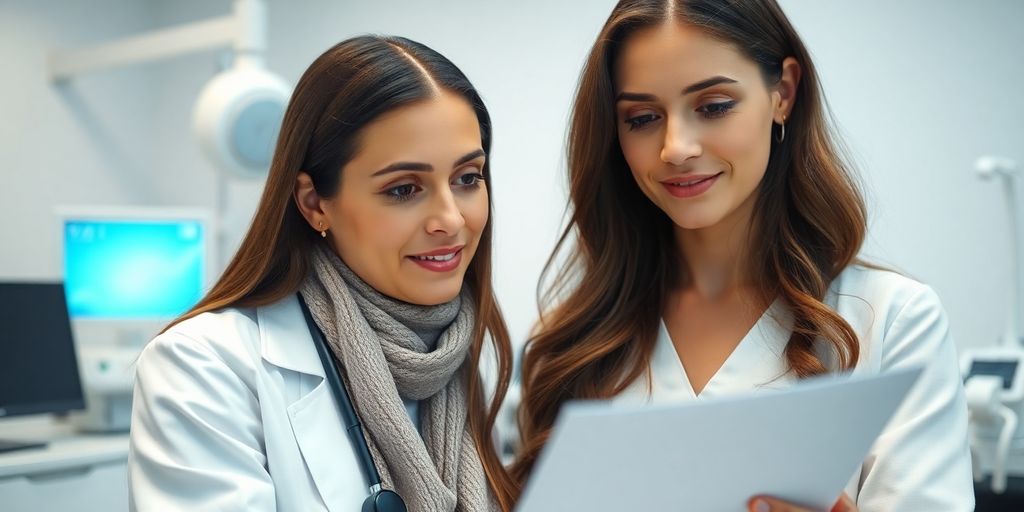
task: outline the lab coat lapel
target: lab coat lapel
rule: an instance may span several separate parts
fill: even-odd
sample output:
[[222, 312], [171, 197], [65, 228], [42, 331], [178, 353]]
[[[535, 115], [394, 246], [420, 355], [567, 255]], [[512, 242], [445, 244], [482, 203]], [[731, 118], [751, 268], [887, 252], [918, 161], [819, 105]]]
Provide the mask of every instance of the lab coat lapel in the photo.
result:
[[352, 492], [364, 492], [365, 488], [360, 470], [353, 457], [342, 456], [351, 450], [338, 407], [324, 377], [324, 370], [296, 297], [291, 297], [270, 306], [259, 308], [258, 312], [262, 341], [262, 357], [268, 363], [303, 375], [294, 375], [300, 381], [313, 378], [312, 389], [287, 406], [287, 410], [296, 442], [319, 493], [329, 511], [340, 512]]
[[261, 338], [261, 354], [263, 359], [273, 365], [300, 373], [324, 378], [324, 371], [298, 302], [294, 295], [273, 304], [258, 308], [257, 312]]

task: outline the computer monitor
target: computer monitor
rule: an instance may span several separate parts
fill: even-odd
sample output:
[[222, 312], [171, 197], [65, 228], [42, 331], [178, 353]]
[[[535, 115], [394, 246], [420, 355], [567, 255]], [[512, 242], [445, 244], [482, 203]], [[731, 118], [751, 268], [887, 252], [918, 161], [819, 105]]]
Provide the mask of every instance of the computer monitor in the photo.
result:
[[77, 335], [82, 343], [142, 344], [156, 334], [164, 324], [191, 308], [210, 287], [213, 252], [211, 216], [203, 209], [143, 208], [64, 208], [57, 209], [61, 225], [62, 267], [69, 311]]
[[[67, 310], [64, 286], [57, 283], [0, 282], [0, 380], [0, 418], [32, 414], [61, 413], [84, 409], [85, 405], [74, 343]], [[0, 441], [0, 452], [31, 445], [27, 444]]]

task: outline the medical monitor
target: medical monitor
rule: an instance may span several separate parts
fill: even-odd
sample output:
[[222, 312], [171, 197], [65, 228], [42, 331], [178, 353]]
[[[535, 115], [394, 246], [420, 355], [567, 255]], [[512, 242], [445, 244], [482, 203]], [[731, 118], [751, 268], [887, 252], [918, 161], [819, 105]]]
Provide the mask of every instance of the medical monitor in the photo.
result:
[[62, 256], [62, 272], [70, 316], [83, 343], [92, 343], [98, 337], [103, 342], [138, 344], [150, 339], [167, 322], [184, 313], [199, 301], [209, 288], [214, 250], [210, 216], [203, 210], [156, 208], [62, 208], [57, 211], [61, 226]]

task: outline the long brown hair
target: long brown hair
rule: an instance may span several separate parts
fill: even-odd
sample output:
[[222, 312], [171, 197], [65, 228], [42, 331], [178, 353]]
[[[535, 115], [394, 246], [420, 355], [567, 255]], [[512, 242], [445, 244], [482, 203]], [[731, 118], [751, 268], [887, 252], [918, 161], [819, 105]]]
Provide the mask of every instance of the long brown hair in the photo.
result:
[[[300, 78], [285, 114], [266, 184], [252, 223], [238, 251], [210, 292], [194, 307], [171, 325], [195, 316], [228, 307], [254, 307], [271, 304], [297, 292], [309, 269], [309, 254], [323, 239], [306, 223], [294, 201], [293, 192], [299, 171], [309, 173], [319, 196], [332, 198], [337, 192], [343, 166], [357, 153], [361, 129], [384, 113], [436, 95], [434, 85], [463, 96], [473, 108], [479, 121], [483, 151], [491, 153], [491, 125], [489, 115], [475, 88], [454, 64], [425, 45], [400, 37], [362, 36], [343, 41], [318, 57]], [[510, 510], [516, 487], [500, 461], [491, 434], [511, 376], [511, 348], [508, 331], [494, 296], [491, 277], [492, 221], [482, 231], [477, 251], [467, 270], [466, 281], [474, 299], [477, 315], [469, 358], [468, 386], [469, 424], [490, 486], [504, 511]], [[488, 334], [494, 344], [498, 376], [496, 390], [489, 407], [479, 375], [481, 354]], [[487, 184], [491, 185], [489, 159], [482, 170]]]
[[773, 141], [765, 176], [758, 188], [748, 258], [761, 299], [783, 298], [794, 314], [794, 327], [785, 352], [790, 369], [801, 379], [831, 370], [815, 351], [818, 346], [830, 349], [838, 369], [851, 369], [859, 357], [859, 343], [850, 325], [822, 302], [829, 284], [857, 256], [866, 231], [866, 212], [858, 188], [831, 135], [819, 82], [811, 57], [775, 0], [623, 0], [614, 8], [592, 48], [580, 78], [568, 136], [568, 166], [570, 181], [569, 221], [544, 271], [545, 278], [569, 241], [575, 238], [565, 263], [542, 299], [546, 307], [558, 302], [546, 313], [536, 334], [527, 342], [523, 365], [523, 390], [520, 417], [522, 449], [511, 473], [522, 485], [549, 435], [560, 406], [568, 400], [613, 397], [646, 373], [669, 289], [684, 278], [670, 218], [645, 197], [633, 179], [617, 139], [613, 73], [615, 60], [630, 35], [641, 29], [670, 22], [698, 27], [710, 36], [732, 44], [758, 65], [767, 86], [779, 82], [784, 58], [792, 56], [801, 64], [802, 74], [783, 142]]

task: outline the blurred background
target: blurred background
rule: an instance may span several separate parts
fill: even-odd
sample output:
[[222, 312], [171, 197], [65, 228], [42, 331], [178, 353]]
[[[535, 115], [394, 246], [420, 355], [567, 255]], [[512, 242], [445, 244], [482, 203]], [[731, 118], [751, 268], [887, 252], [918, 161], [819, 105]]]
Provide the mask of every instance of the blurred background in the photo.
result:
[[[234, 136], [236, 162], [218, 162], [205, 155], [193, 119], [198, 99], [217, 74], [236, 67], [233, 36], [202, 49], [203, 34], [218, 32], [212, 21], [236, 15], [231, 0], [0, 0], [0, 278], [8, 287], [0, 296], [0, 320], [24, 319], [29, 296], [53, 346], [34, 357], [23, 341], [41, 332], [0, 326], [0, 383], [0, 438], [14, 441], [63, 440], [41, 448], [0, 453], [0, 508], [7, 510], [55, 510], [95, 503], [95, 510], [126, 510], [124, 472], [125, 380], [132, 358], [160, 324], [179, 312], [215, 278], [245, 232], [263, 186], [258, 167], [267, 149], [258, 143], [271, 133], [282, 86], [286, 93], [313, 59], [336, 42], [365, 32], [402, 35], [429, 45], [454, 61], [479, 88], [493, 119], [492, 183], [495, 206], [495, 287], [516, 343], [521, 345], [537, 317], [536, 282], [561, 228], [566, 197], [563, 143], [575, 85], [585, 54], [615, 2], [611, 0], [501, 1], [461, 0], [296, 1], [266, 0], [247, 42], [259, 50], [263, 68], [281, 79], [265, 83], [266, 97], [248, 111], [254, 128]], [[839, 131], [861, 173], [871, 217], [864, 257], [899, 269], [932, 286], [944, 301], [966, 373], [1002, 379], [994, 388], [981, 388], [973, 409], [979, 472], [979, 510], [998, 510], [1014, 499], [1016, 475], [1024, 476], [1024, 452], [1016, 444], [1023, 434], [1007, 424], [1004, 408], [1017, 416], [1024, 393], [1016, 331], [1008, 328], [1021, 313], [1012, 300], [1017, 286], [1015, 172], [1024, 162], [1024, 55], [1024, 3], [1014, 0], [779, 1], [812, 53]], [[49, 387], [56, 369], [30, 361], [66, 352], [66, 339], [75, 339], [75, 352], [64, 359], [66, 386], [49, 397], [27, 396], [31, 376], [46, 371]], [[147, 50], [120, 48], [89, 54], [86, 49], [175, 27], [203, 25], [207, 31], [142, 41], [167, 50], [161, 58], [144, 57]], [[137, 284], [160, 276], [175, 292], [149, 304], [152, 287]], [[93, 70], [113, 54], [133, 64]], [[109, 275], [108, 289], [88, 280]]]

